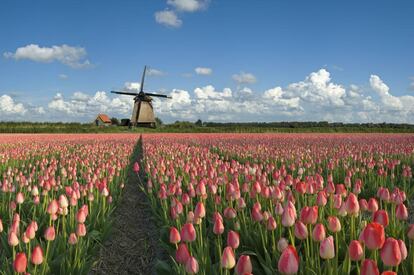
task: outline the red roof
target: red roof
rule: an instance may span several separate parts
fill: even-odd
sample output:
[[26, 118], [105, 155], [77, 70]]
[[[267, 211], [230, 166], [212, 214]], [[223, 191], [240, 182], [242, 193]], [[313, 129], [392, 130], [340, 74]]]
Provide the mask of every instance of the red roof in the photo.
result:
[[98, 120], [99, 118], [102, 122], [107, 123], [111, 123], [111, 121], [109, 117], [105, 114], [99, 114], [97, 118]]

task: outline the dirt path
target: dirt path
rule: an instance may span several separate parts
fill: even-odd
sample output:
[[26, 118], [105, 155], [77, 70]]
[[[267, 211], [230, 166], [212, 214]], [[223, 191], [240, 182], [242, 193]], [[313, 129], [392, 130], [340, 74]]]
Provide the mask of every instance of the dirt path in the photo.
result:
[[[128, 177], [122, 197], [117, 208], [113, 214], [113, 224], [109, 239], [105, 241], [98, 254], [97, 258], [97, 262], [92, 269], [90, 274], [155, 274], [153, 268], [157, 258], [160, 256], [159, 248], [157, 245], [159, 237], [158, 233], [146, 195], [142, 193], [138, 185], [140, 181], [138, 177], [132, 170], [132, 164], [129, 168]], [[142, 142], [139, 141], [133, 155], [135, 159], [142, 156]], [[139, 177], [143, 180], [143, 174]]]

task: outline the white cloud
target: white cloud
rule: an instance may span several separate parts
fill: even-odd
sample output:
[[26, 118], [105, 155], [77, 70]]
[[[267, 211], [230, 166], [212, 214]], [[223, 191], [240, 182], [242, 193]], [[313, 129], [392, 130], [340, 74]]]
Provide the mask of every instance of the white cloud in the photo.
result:
[[375, 75], [371, 75], [370, 78], [370, 84], [372, 89], [376, 92], [377, 92], [384, 106], [391, 109], [396, 110], [401, 110], [403, 107], [403, 103], [402, 103], [400, 98], [394, 96], [389, 93], [389, 87], [383, 82], [379, 76]]
[[210, 75], [212, 74], [212, 70], [211, 68], [203, 67], [198, 67], [193, 70], [197, 73], [195, 74], [202, 75]]
[[235, 74], [232, 76], [233, 80], [240, 84], [251, 84], [256, 82], [257, 80], [255, 76], [253, 74], [249, 73], [242, 72], [238, 74]]
[[27, 110], [22, 103], [16, 103], [13, 98], [8, 95], [4, 95], [0, 96], [0, 115], [5, 117], [17, 115], [17, 116], [21, 116], [25, 114], [26, 114]]
[[193, 12], [201, 10], [207, 8], [208, 4], [209, 4], [209, 0], [167, 0], [167, 4], [168, 4], [172, 6], [178, 10], [184, 12]]
[[231, 89], [227, 88], [224, 89], [223, 92], [219, 92], [215, 91], [215, 88], [211, 85], [206, 86], [201, 88], [196, 88], [194, 91], [196, 98], [201, 99], [219, 99], [228, 98], [232, 97], [232, 93]]
[[182, 25], [182, 20], [180, 20], [175, 12], [170, 10], [165, 10], [163, 11], [159, 11], [155, 13], [155, 19], [157, 23], [170, 27], [178, 28], [179, 27]]
[[37, 62], [48, 63], [56, 61], [73, 68], [81, 68], [86, 67], [91, 65], [89, 60], [85, 59], [87, 55], [86, 49], [79, 47], [74, 47], [66, 45], [47, 47], [41, 47], [36, 44], [31, 44], [26, 46], [18, 48], [14, 53], [10, 52], [6, 52], [3, 54], [5, 58], [12, 58], [16, 60], [28, 59]]
[[147, 74], [150, 76], [162, 76], [166, 74], [163, 71], [152, 68], [148, 68], [150, 69], [147, 69]]

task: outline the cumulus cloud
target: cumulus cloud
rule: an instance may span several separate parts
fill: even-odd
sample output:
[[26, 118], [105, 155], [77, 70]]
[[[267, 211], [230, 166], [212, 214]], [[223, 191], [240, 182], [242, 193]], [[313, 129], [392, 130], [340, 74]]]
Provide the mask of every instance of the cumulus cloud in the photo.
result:
[[240, 84], [252, 84], [256, 82], [257, 80], [255, 76], [253, 74], [249, 73], [242, 72], [238, 74], [235, 74], [232, 76], [233, 80]]
[[196, 69], [194, 70], [196, 74], [201, 75], [211, 75], [212, 73], [212, 69], [207, 67], [196, 67], [198, 68], [194, 68]]
[[16, 103], [13, 98], [8, 95], [3, 95], [1, 96], [0, 97], [0, 113], [1, 115], [6, 117], [7, 116], [13, 115], [22, 116], [22, 115], [26, 114], [27, 110], [22, 103]]
[[31, 44], [23, 47], [17, 48], [15, 52], [6, 52], [3, 54], [5, 58], [12, 58], [16, 60], [21, 60], [26, 59], [31, 60], [35, 62], [50, 63], [56, 61], [73, 68], [82, 68], [90, 66], [90, 62], [86, 59], [87, 53], [85, 49], [81, 47], [74, 47], [66, 45], [47, 47], [41, 47], [36, 44]]
[[174, 11], [170, 10], [162, 10], [164, 11], [159, 11], [155, 13], [155, 19], [157, 23], [164, 25], [169, 27], [178, 28], [182, 25], [182, 20], [178, 18], [177, 14]]
[[178, 10], [184, 12], [193, 12], [201, 10], [207, 8], [208, 4], [209, 4], [209, 0], [167, 0], [167, 4], [168, 4], [172, 6]]

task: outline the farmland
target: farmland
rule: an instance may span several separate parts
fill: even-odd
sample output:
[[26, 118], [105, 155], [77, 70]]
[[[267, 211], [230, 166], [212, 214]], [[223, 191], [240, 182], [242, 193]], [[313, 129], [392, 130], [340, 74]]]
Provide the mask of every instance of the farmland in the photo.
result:
[[[93, 266], [102, 243], [108, 238], [112, 220], [119, 212], [126, 197], [135, 190], [145, 195], [153, 220], [120, 219], [121, 223], [135, 223], [142, 227], [147, 223], [155, 222], [157, 226], [146, 233], [155, 236], [157, 249], [167, 256], [159, 258], [154, 270], [159, 274], [378, 274], [386, 270], [406, 274], [414, 274], [414, 229], [412, 215], [414, 189], [412, 177], [414, 162], [414, 135], [408, 134], [144, 134], [139, 144], [137, 134], [105, 134], [55, 135], [0, 135], [0, 242], [0, 274], [7, 274], [28, 272], [32, 274], [87, 274]], [[138, 254], [147, 254], [143, 242], [131, 244]], [[136, 145], [143, 148], [134, 151]]]

